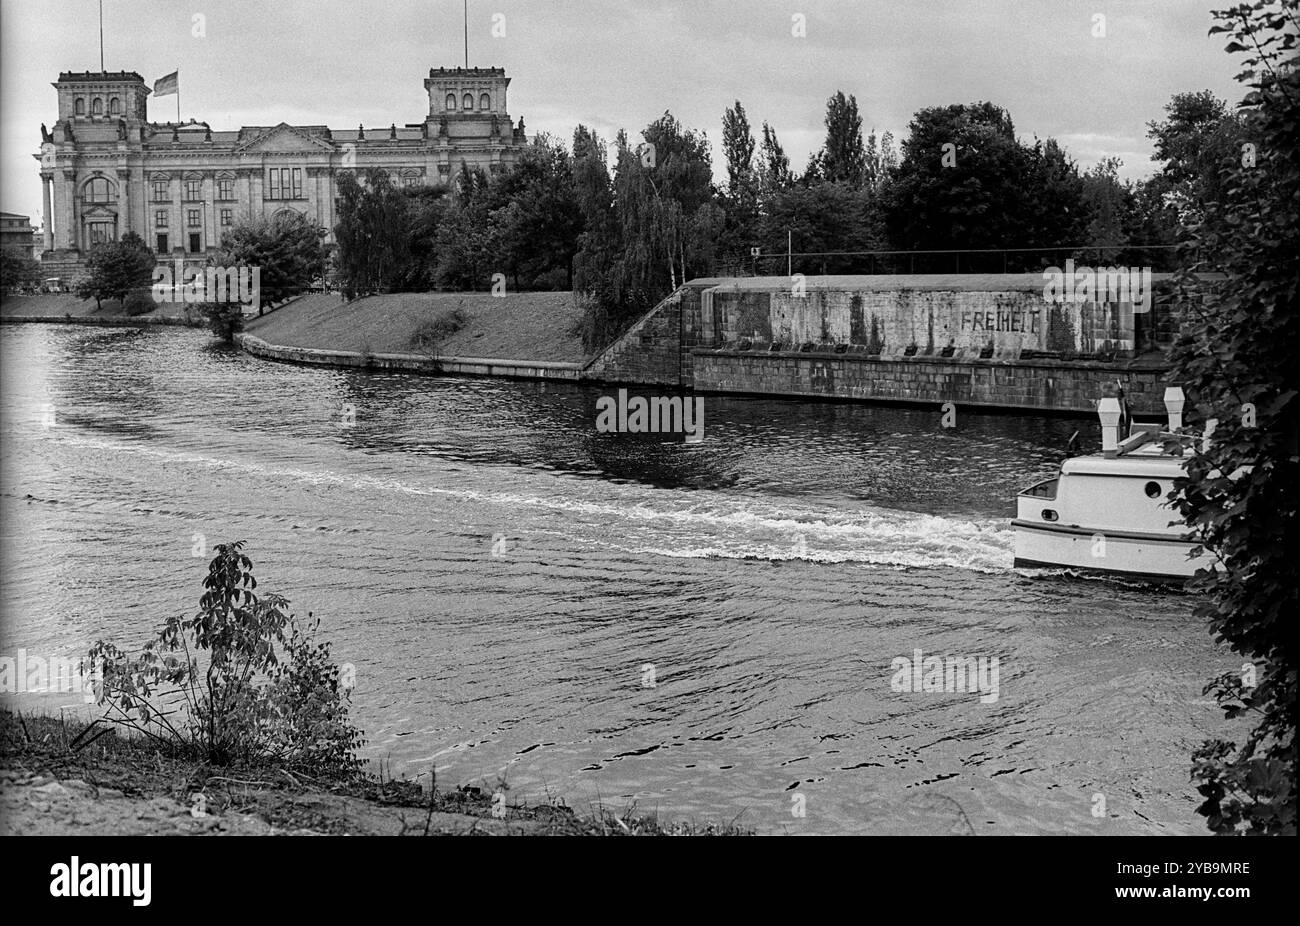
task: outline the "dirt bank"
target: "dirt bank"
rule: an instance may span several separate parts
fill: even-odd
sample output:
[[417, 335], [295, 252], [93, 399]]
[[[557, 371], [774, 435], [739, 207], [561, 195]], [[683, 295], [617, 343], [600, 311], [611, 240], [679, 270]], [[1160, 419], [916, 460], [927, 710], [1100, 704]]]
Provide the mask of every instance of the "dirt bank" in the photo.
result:
[[631, 808], [617, 812], [600, 808], [583, 815], [559, 803], [527, 805], [509, 799], [508, 789], [471, 786], [442, 791], [427, 778], [422, 783], [365, 776], [349, 781], [329, 781], [271, 766], [214, 767], [179, 755], [151, 741], [123, 738], [106, 726], [0, 711], [0, 835], [738, 835], [743, 831], [731, 825], [664, 824]]

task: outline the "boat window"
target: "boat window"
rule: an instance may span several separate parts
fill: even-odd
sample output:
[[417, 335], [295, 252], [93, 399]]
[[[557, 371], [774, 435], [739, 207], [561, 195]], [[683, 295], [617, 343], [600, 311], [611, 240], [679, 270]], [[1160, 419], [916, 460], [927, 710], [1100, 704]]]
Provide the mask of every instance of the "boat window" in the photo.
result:
[[1150, 498], [1154, 499], [1160, 497], [1162, 494], [1162, 488], [1159, 482], [1151, 481], [1145, 485], [1145, 494]]
[[1058, 520], [1058, 515], [1055, 510], [1048, 508], [1044, 508], [1041, 512], [1042, 519], [1049, 522]]
[[1045, 480], [1025, 490], [1021, 494], [1027, 496], [1051, 499], [1056, 498], [1059, 477]]

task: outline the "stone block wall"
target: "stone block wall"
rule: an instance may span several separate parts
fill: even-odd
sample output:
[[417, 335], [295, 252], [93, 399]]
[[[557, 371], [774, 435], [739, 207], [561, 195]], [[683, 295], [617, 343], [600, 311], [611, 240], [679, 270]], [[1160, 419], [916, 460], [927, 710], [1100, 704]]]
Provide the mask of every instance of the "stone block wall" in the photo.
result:
[[859, 355], [717, 349], [693, 351], [695, 391], [764, 394], [936, 404], [952, 402], [958, 405], [1093, 413], [1105, 386], [1118, 380], [1124, 385], [1130, 408], [1137, 413], [1163, 414], [1164, 369], [1136, 368], [1123, 364], [1041, 361], [1002, 361], [912, 357], [896, 359]]

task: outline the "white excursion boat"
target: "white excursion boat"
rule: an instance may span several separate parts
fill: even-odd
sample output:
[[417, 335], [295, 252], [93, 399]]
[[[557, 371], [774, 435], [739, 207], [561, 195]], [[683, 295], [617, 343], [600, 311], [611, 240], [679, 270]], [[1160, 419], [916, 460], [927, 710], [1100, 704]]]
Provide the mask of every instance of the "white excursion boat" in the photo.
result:
[[1014, 533], [1015, 568], [1063, 568], [1092, 573], [1107, 573], [1141, 579], [1181, 583], [1211, 561], [1208, 552], [1189, 558], [1197, 542], [1168, 499], [1174, 478], [1182, 476], [1186, 459], [1183, 449], [1166, 453], [1164, 444], [1182, 425], [1183, 393], [1180, 387], [1169, 387], [1163, 397], [1169, 416], [1167, 432], [1158, 424], [1134, 423], [1127, 438], [1119, 440], [1122, 411], [1119, 399], [1110, 397], [1099, 400], [1098, 411], [1102, 426], [1102, 453], [1065, 459], [1058, 475], [1018, 493]]

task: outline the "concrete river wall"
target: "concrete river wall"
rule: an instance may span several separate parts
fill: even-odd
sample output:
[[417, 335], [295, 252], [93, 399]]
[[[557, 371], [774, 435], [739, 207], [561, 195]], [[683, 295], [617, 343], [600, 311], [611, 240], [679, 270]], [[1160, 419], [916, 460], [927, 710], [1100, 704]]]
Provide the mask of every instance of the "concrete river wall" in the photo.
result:
[[698, 391], [806, 396], [836, 399], [958, 404], [1091, 413], [1104, 385], [1121, 382], [1135, 411], [1160, 412], [1167, 367], [1157, 351], [1171, 337], [1173, 310], [1165, 294], [1167, 276], [1154, 275], [1155, 294], [1146, 310], [1130, 301], [1053, 302], [1044, 297], [1044, 277], [1039, 274], [1009, 275], [893, 276], [706, 279], [692, 281], [671, 294], [586, 366], [581, 378], [615, 383], [689, 387]]

